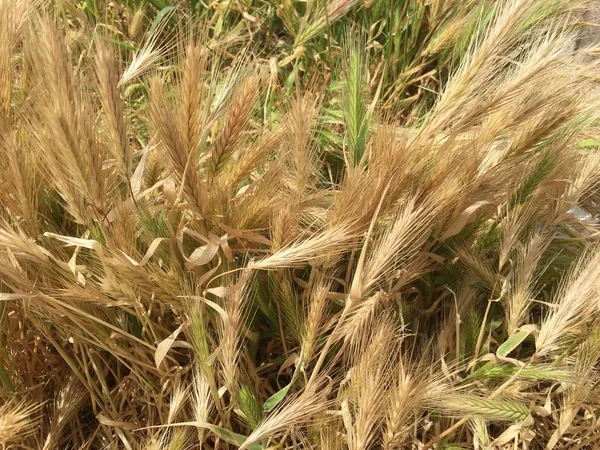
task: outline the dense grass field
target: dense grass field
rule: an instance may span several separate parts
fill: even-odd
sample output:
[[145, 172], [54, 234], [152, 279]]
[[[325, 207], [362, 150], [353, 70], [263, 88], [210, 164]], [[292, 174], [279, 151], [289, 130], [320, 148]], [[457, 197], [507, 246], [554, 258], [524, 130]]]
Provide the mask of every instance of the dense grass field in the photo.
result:
[[117, 0], [0, 0], [0, 449], [253, 450], [452, 450], [467, 449], [580, 450], [600, 447], [600, 75], [599, 49], [577, 44], [591, 24], [581, 20], [590, 3], [580, 0]]

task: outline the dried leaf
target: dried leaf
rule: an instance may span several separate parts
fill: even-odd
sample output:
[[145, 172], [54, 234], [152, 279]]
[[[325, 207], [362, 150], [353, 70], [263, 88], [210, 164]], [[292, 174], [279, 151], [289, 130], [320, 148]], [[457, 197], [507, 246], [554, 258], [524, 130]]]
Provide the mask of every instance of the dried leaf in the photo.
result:
[[243, 287], [250, 277], [251, 275], [251, 271], [246, 270], [234, 286], [221, 286], [213, 288], [206, 289], [206, 293], [207, 292], [221, 298], [225, 297], [234, 293]]
[[109, 419], [108, 417], [101, 413], [95, 416], [99, 423], [107, 426], [119, 428], [126, 430], [132, 430], [137, 429], [135, 425], [131, 423]]
[[162, 362], [166, 356], [168, 352], [172, 347], [176, 339], [182, 330], [184, 325], [182, 324], [168, 337], [159, 343], [156, 349], [154, 358], [156, 367], [159, 368]]
[[99, 247], [99, 243], [97, 241], [88, 239], [78, 238], [67, 236], [60, 235], [48, 232], [44, 232], [44, 236], [56, 239], [69, 245], [70, 246], [77, 246], [90, 249], [95, 249]]
[[484, 200], [475, 203], [470, 206], [463, 211], [460, 215], [451, 220], [446, 230], [439, 239], [439, 241], [443, 241], [461, 232], [466, 225], [472, 220], [474, 215], [481, 207], [492, 204], [491, 201]]
[[143, 258], [139, 263], [129, 256], [123, 252], [121, 252], [128, 260], [132, 265], [142, 267], [140, 266], [144, 266], [153, 255], [156, 251], [159, 245], [165, 241], [169, 238], [156, 238], [152, 242]]
[[186, 258], [186, 266], [190, 267], [194, 267], [201, 266], [207, 264], [213, 260], [219, 249], [219, 241], [215, 242], [216, 241], [211, 240], [207, 245], [196, 248], [192, 253], [189, 258], [190, 259]]

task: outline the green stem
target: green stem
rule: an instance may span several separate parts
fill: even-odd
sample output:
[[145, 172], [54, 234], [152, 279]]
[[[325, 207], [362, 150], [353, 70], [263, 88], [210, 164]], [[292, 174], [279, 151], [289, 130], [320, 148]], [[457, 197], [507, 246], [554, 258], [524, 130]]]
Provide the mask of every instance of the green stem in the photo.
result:
[[9, 376], [4, 367], [4, 366], [0, 360], [0, 380], [4, 386], [12, 392], [15, 392], [15, 388], [11, 381]]

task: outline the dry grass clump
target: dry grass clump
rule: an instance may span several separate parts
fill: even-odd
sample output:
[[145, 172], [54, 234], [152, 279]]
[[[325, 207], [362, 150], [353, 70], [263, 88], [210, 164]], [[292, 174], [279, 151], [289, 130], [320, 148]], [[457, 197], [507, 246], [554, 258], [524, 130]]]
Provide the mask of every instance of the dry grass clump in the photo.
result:
[[[451, 13], [446, 2], [409, 3], [398, 17], [381, 2], [307, 2], [301, 15], [288, 0], [277, 11], [296, 48], [327, 38], [345, 43], [343, 51], [329, 50], [322, 54], [339, 60], [324, 73], [297, 54], [292, 72], [269, 59], [268, 50], [242, 50], [231, 17], [218, 26], [204, 17], [185, 20], [164, 9], [138, 49], [125, 48], [114, 39], [125, 32], [109, 23], [91, 28], [78, 3], [0, 0], [0, 222], [0, 444], [5, 448], [44, 449], [372, 449], [591, 449], [600, 445], [600, 249], [597, 244], [600, 191], [598, 63], [589, 49], [573, 50], [579, 28], [572, 21], [583, 2], [572, 0], [531, 0], [473, 1]], [[376, 13], [407, 25], [399, 35], [414, 58], [374, 64], [369, 58], [382, 55], [358, 19], [337, 36], [327, 18], [339, 25], [354, 10], [364, 18]], [[145, 9], [139, 8], [124, 22], [131, 38], [140, 39]], [[445, 32], [408, 37], [406, 29], [436, 29], [436, 17]], [[440, 65], [440, 78], [420, 77], [433, 61]], [[401, 73], [406, 83], [388, 80], [387, 70]], [[459, 34], [467, 43], [449, 51]]]

